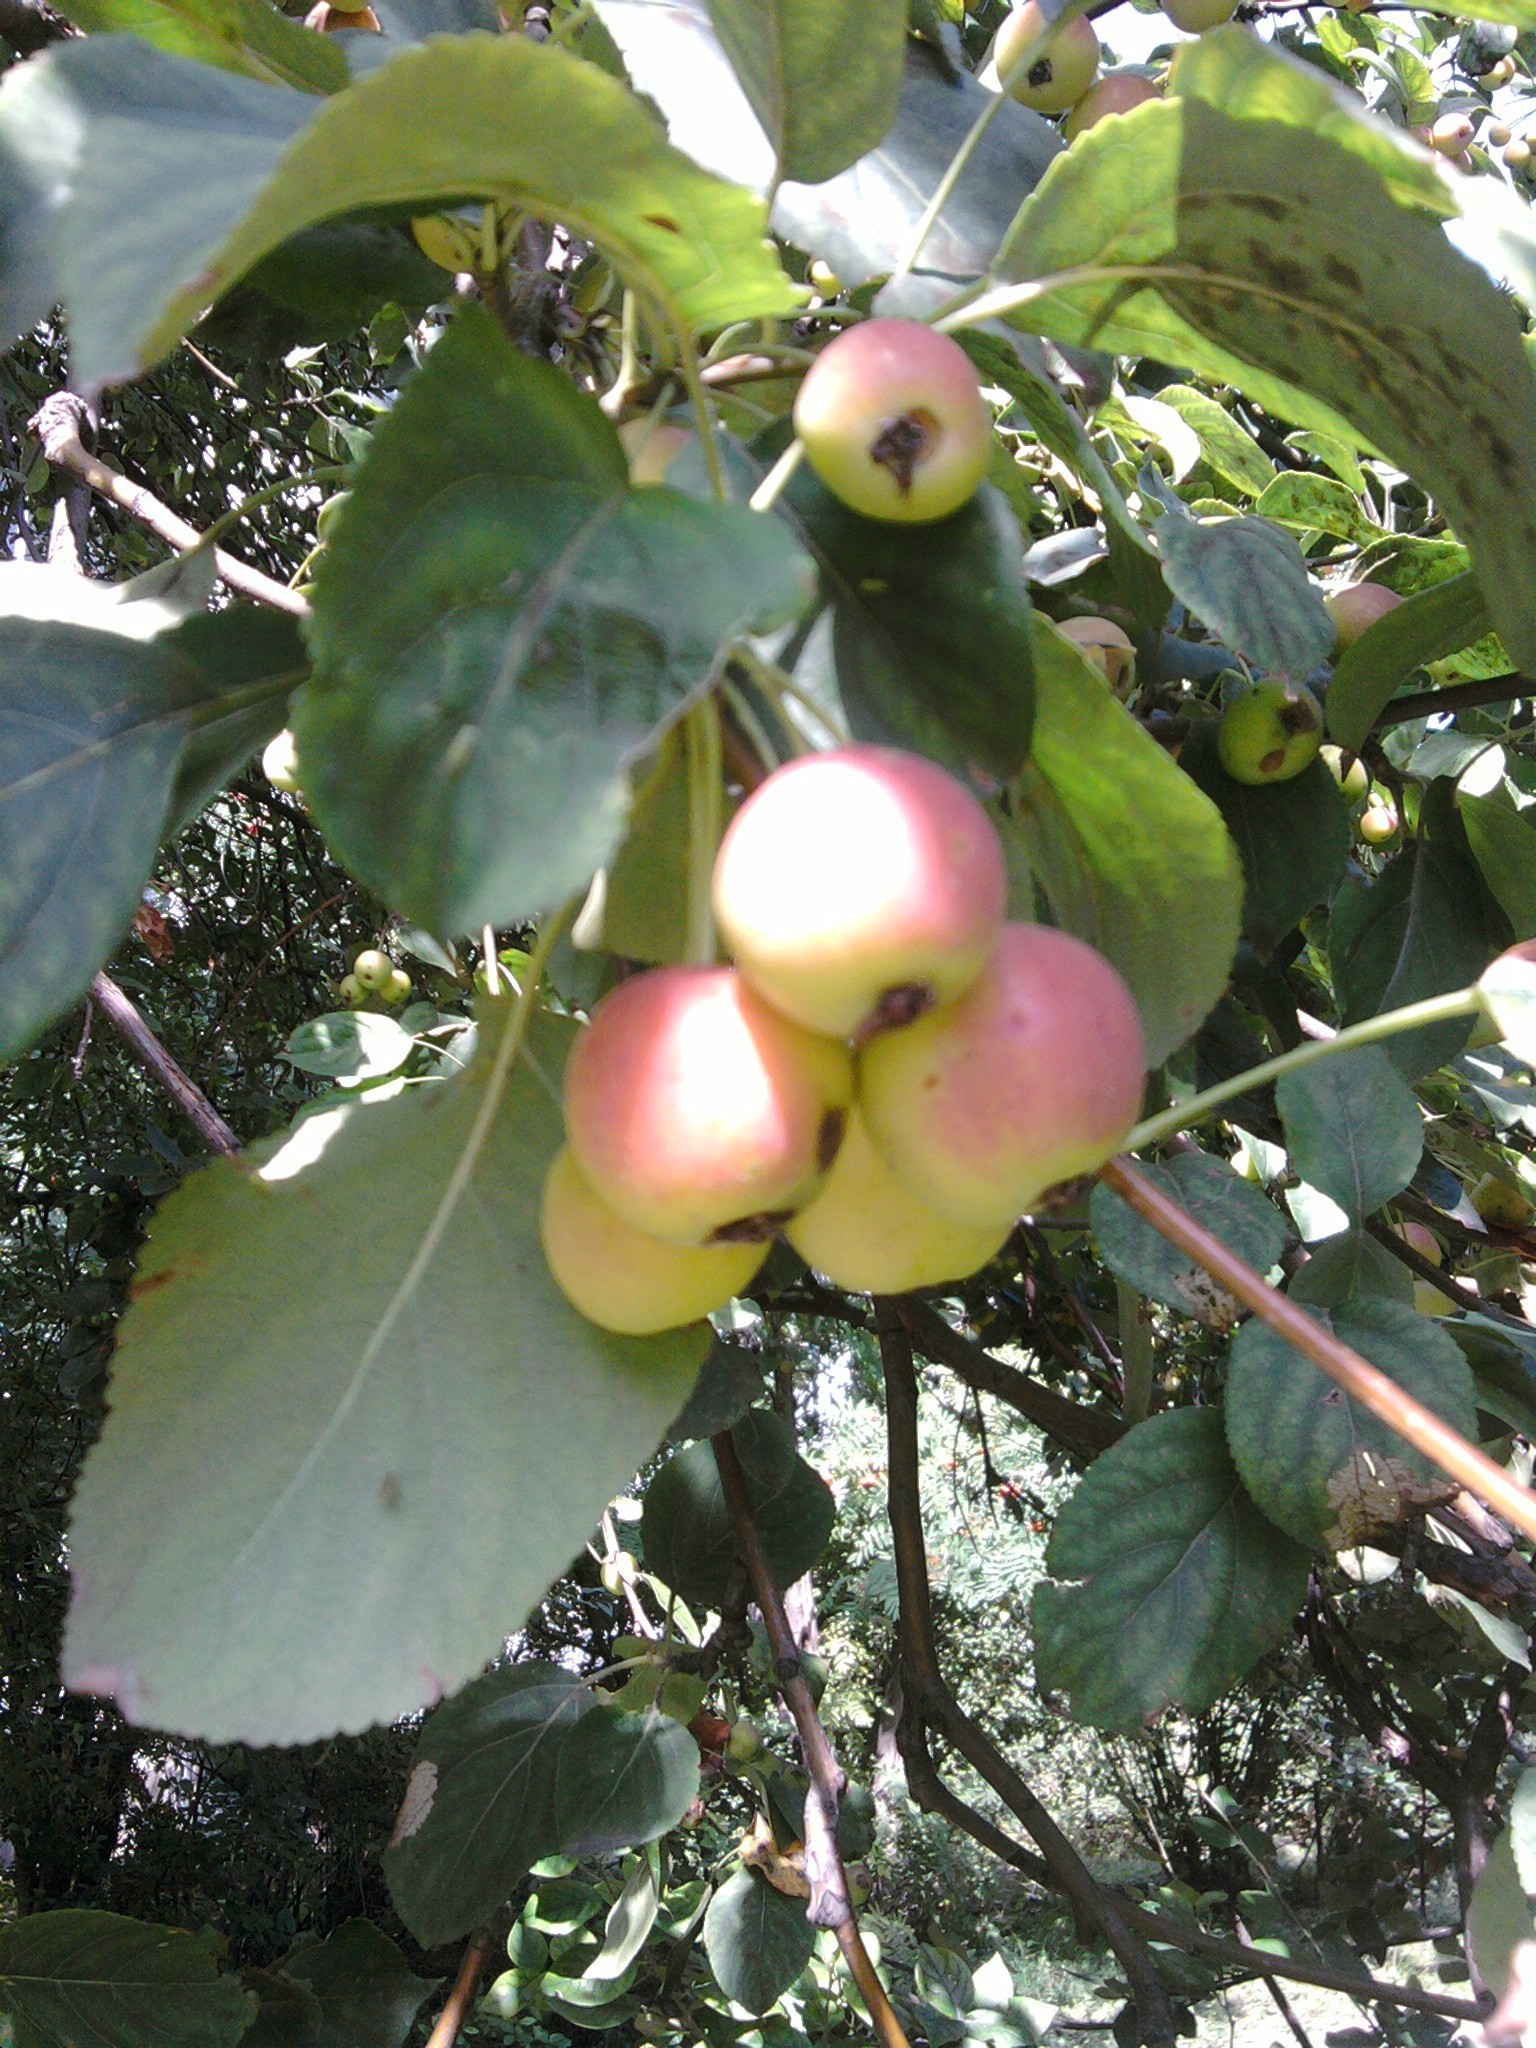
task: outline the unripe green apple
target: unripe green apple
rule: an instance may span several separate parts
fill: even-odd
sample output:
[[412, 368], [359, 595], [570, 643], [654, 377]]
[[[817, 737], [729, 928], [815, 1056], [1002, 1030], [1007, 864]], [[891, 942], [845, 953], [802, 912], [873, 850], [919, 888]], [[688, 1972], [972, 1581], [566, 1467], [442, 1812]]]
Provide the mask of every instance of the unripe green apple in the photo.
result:
[[893, 1171], [875, 1148], [855, 1108], [838, 1155], [820, 1195], [786, 1226], [785, 1236], [801, 1257], [842, 1291], [893, 1295], [966, 1277], [988, 1263], [1008, 1238], [1010, 1223], [963, 1223], [929, 1206]]
[[971, 498], [985, 474], [991, 449], [991, 416], [970, 360], [955, 341], [916, 321], [873, 318], [845, 330], [822, 351], [802, 381], [794, 404], [794, 428], [819, 479], [846, 505], [867, 517], [901, 523], [927, 522], [950, 515]]
[[981, 981], [954, 1005], [871, 1041], [859, 1055], [860, 1108], [871, 1137], [889, 1165], [922, 1200], [963, 1222], [1004, 1227], [1060, 1180], [1095, 1170], [1122, 1143], [1140, 1111], [1145, 1057], [1139, 1018], [1129, 991], [1109, 962], [1083, 942], [1061, 931], [1030, 924], [1007, 924]]
[[1057, 630], [1076, 643], [1086, 659], [1097, 668], [1117, 695], [1123, 698], [1129, 694], [1134, 684], [1135, 672], [1135, 652], [1133, 642], [1120, 626], [1109, 620], [1092, 616], [1077, 616], [1058, 622]]
[[1474, 139], [1475, 127], [1470, 117], [1464, 111], [1440, 115], [1430, 127], [1430, 146], [1435, 152], [1450, 158], [1457, 158], [1464, 155]]
[[338, 998], [350, 1008], [356, 1009], [366, 1000], [367, 994], [353, 973], [347, 973], [337, 985]]
[[599, 1195], [634, 1228], [684, 1245], [765, 1240], [816, 1193], [837, 1150], [852, 1095], [851, 1058], [844, 1044], [803, 1030], [760, 999], [733, 969], [667, 965], [633, 976], [604, 997], [571, 1054], [565, 1080], [566, 1131], [577, 1160]]
[[645, 1335], [694, 1322], [724, 1305], [749, 1284], [766, 1256], [765, 1245], [740, 1243], [686, 1248], [657, 1239], [626, 1224], [594, 1191], [567, 1147], [560, 1151], [547, 1173], [541, 1208], [541, 1242], [551, 1274], [572, 1305], [591, 1322], [618, 1334]]
[[395, 964], [388, 954], [377, 948], [368, 948], [359, 952], [353, 963], [352, 972], [361, 987], [369, 993], [384, 990], [395, 970]]
[[1360, 802], [1369, 790], [1369, 777], [1363, 761], [1356, 755], [1349, 756], [1349, 766], [1345, 766], [1345, 750], [1335, 745], [1325, 744], [1320, 749], [1321, 755], [1345, 797], [1351, 803]]
[[1357, 822], [1355, 829], [1359, 836], [1367, 845], [1378, 846], [1386, 843], [1396, 834], [1399, 824], [1397, 812], [1390, 803], [1371, 798]]
[[274, 736], [267, 744], [262, 757], [262, 770], [270, 784], [284, 793], [300, 795], [299, 767], [294, 736], [291, 730], [285, 729]]
[[1235, 10], [1236, 0], [1159, 0], [1162, 12], [1173, 25], [1185, 33], [1198, 34], [1230, 20]]
[[[1101, 47], [1091, 22], [1081, 14], [1053, 31], [1035, 0], [1024, 0], [1001, 24], [993, 45], [993, 59], [1001, 86], [1012, 98], [1042, 114], [1061, 114], [1076, 106], [1090, 88], [1098, 68]], [[1025, 70], [1019, 68], [1026, 51], [1043, 36], [1047, 38]]]
[[480, 263], [481, 238], [477, 227], [461, 217], [451, 214], [433, 214], [413, 218], [411, 222], [412, 235], [424, 255], [443, 270], [456, 274], [475, 271]]
[[956, 998], [980, 975], [1001, 926], [1006, 896], [1005, 861], [996, 831], [977, 799], [946, 771], [920, 756], [888, 747], [856, 745], [804, 757], [777, 769], [746, 801], [725, 834], [716, 862], [712, 894], [719, 930], [741, 973], [757, 994], [805, 1029], [839, 1038], [865, 1035]]
[[391, 1006], [395, 1006], [405, 1001], [412, 992], [412, 984], [410, 976], [401, 968], [394, 968], [380, 992], [384, 1001]]
[[732, 1724], [725, 1746], [724, 1753], [729, 1760], [738, 1764], [747, 1764], [759, 1755], [763, 1747], [763, 1741], [759, 1730], [750, 1720], [740, 1719]]
[[1127, 113], [1150, 100], [1161, 97], [1158, 85], [1138, 72], [1117, 71], [1102, 75], [1073, 109], [1064, 126], [1064, 134], [1069, 142], [1108, 116]]
[[807, 275], [809, 281], [822, 296], [835, 296], [843, 290], [843, 281], [833, 268], [822, 259], [816, 258], [809, 264]]
[[1491, 1227], [1521, 1232], [1528, 1228], [1536, 1214], [1533, 1204], [1518, 1188], [1497, 1174], [1487, 1173], [1470, 1189], [1470, 1200], [1483, 1222]]
[[1382, 584], [1361, 582], [1333, 592], [1324, 599], [1324, 606], [1335, 626], [1338, 648], [1342, 650], [1352, 645], [1371, 627], [1403, 601], [1398, 595]]
[[1278, 678], [1265, 678], [1240, 691], [1225, 705], [1217, 731], [1217, 751], [1223, 767], [1235, 780], [1253, 786], [1290, 780], [1302, 772], [1318, 754], [1322, 733], [1322, 712], [1314, 695], [1303, 685], [1290, 683]]

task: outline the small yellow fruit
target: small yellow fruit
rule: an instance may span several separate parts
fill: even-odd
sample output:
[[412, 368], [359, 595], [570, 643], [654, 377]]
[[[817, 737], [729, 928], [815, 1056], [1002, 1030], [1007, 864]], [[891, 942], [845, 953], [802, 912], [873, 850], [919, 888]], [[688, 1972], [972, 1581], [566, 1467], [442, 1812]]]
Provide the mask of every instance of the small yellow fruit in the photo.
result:
[[1492, 122], [1484, 132], [1484, 142], [1491, 147], [1501, 148], [1510, 143], [1512, 138], [1512, 131], [1506, 122]]
[[1391, 610], [1395, 609], [1403, 600], [1384, 585], [1366, 581], [1333, 592], [1324, 599], [1324, 607], [1335, 625], [1339, 650], [1349, 647]]
[[1532, 152], [1530, 143], [1522, 137], [1515, 137], [1504, 150], [1502, 159], [1506, 166], [1514, 170], [1522, 170], [1530, 163]]
[[625, 422], [619, 429], [620, 439], [630, 463], [630, 483], [634, 488], [664, 484], [668, 467], [693, 438], [691, 430], [666, 420], [654, 421], [648, 417]]
[[1070, 142], [1108, 116], [1128, 113], [1138, 106], [1161, 96], [1159, 88], [1153, 81], [1134, 71], [1109, 72], [1099, 78], [1071, 112], [1064, 126], [1064, 136]]
[[812, 261], [808, 268], [808, 280], [822, 296], [835, 296], [843, 290], [843, 281], [831, 266], [818, 257]]
[[1432, 1316], [1444, 1316], [1454, 1313], [1467, 1304], [1453, 1298], [1428, 1281], [1416, 1279], [1414, 1283], [1414, 1308], [1421, 1314]]
[[691, 1323], [723, 1306], [749, 1284], [768, 1254], [765, 1244], [735, 1244], [695, 1247], [666, 1243], [637, 1230], [617, 1216], [592, 1189], [567, 1147], [554, 1158], [546, 1178], [541, 1209], [541, 1242], [551, 1274], [572, 1305], [589, 1320], [617, 1334], [644, 1335]]
[[356, 1009], [365, 1001], [367, 992], [363, 989], [354, 974], [349, 973], [343, 977], [337, 986], [338, 998], [350, 1008]]
[[1443, 1264], [1444, 1255], [1439, 1240], [1428, 1226], [1412, 1221], [1394, 1223], [1391, 1227], [1394, 1233], [1407, 1245], [1437, 1267]]
[[1352, 803], [1362, 800], [1367, 794], [1369, 787], [1369, 777], [1363, 761], [1357, 756], [1351, 755], [1346, 769], [1344, 750], [1336, 745], [1324, 745], [1319, 751], [1346, 799]]
[[353, 962], [352, 973], [361, 988], [370, 993], [384, 990], [395, 970], [395, 964], [388, 954], [376, 948], [366, 948], [359, 952]]
[[[999, 27], [992, 51], [1001, 86], [1012, 98], [1042, 114], [1062, 114], [1073, 108], [1087, 94], [1099, 66], [1100, 44], [1091, 22], [1081, 14], [1053, 31], [1036, 0], [1023, 0]], [[1020, 67], [1027, 50], [1040, 45], [1026, 69]]]
[[397, 1005], [405, 1001], [412, 992], [412, 982], [410, 976], [402, 969], [395, 967], [380, 992], [384, 1001], [391, 1006]]
[[294, 736], [291, 730], [284, 729], [268, 742], [262, 757], [263, 772], [271, 785], [284, 793], [300, 795], [299, 768]]
[[1470, 117], [1464, 111], [1440, 115], [1431, 126], [1429, 145], [1432, 150], [1449, 158], [1457, 158], [1464, 155], [1474, 139], [1475, 127]]
[[1236, 781], [1255, 786], [1290, 780], [1303, 772], [1319, 752], [1322, 730], [1322, 712], [1316, 698], [1305, 685], [1289, 683], [1277, 678], [1264, 678], [1239, 691], [1226, 704], [1217, 729], [1217, 751], [1222, 765]]
[[1198, 34], [1230, 20], [1235, 10], [1236, 0], [1160, 0], [1161, 9], [1171, 23], [1185, 33]]
[[475, 271], [480, 253], [480, 237], [477, 227], [453, 215], [436, 214], [413, 218], [411, 222], [412, 235], [425, 256], [443, 270], [455, 274]]
[[1513, 1232], [1524, 1232], [1536, 1217], [1536, 1208], [1516, 1185], [1496, 1174], [1488, 1172], [1470, 1190], [1470, 1200], [1485, 1224]]
[[1366, 807], [1356, 824], [1356, 832], [1367, 845], [1378, 846], [1386, 843], [1396, 834], [1399, 824], [1397, 812], [1391, 804], [1373, 799]]
[[1094, 616], [1077, 616], [1058, 622], [1057, 630], [1076, 643], [1086, 660], [1098, 669], [1115, 693], [1122, 698], [1130, 694], [1135, 680], [1135, 648], [1129, 636], [1114, 622]]

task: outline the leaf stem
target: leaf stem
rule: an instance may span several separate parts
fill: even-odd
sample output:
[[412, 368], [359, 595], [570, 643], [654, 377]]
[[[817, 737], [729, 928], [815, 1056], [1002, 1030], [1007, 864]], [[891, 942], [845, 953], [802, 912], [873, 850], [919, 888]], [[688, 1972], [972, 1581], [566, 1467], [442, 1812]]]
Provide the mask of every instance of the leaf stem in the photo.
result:
[[1136, 1126], [1126, 1141], [1126, 1150], [1133, 1153], [1193, 1125], [1224, 1103], [1316, 1061], [1414, 1029], [1481, 1013], [1484, 1004], [1475, 986], [1410, 1004], [1348, 1026], [1327, 1039], [1311, 1040], [1220, 1083]]
[[797, 437], [790, 442], [753, 492], [748, 502], [751, 510], [765, 512], [772, 508], [799, 468], [805, 455], [804, 443]]
[[712, 873], [722, 831], [722, 747], [718, 710], [711, 696], [690, 709], [685, 721], [688, 773], [689, 825], [689, 864], [687, 898], [687, 941], [690, 962], [711, 967], [717, 960], [717, 947], [712, 905]]
[[717, 430], [702, 377], [701, 366], [692, 335], [684, 329], [676, 335], [679, 357], [679, 369], [692, 406], [714, 497], [721, 502], [728, 501], [730, 494], [720, 452]]
[[322, 482], [346, 478], [354, 473], [350, 465], [331, 464], [297, 477], [283, 478], [256, 491], [219, 516], [203, 533], [193, 552], [212, 547], [227, 533], [263, 504], [288, 492]]
[[1144, 1177], [1132, 1160], [1120, 1156], [1102, 1167], [1100, 1177], [1134, 1211], [1350, 1395], [1458, 1483], [1527, 1535], [1536, 1538], [1536, 1496], [1394, 1381], [1345, 1344], [1295, 1302], [1275, 1289], [1184, 1209]]

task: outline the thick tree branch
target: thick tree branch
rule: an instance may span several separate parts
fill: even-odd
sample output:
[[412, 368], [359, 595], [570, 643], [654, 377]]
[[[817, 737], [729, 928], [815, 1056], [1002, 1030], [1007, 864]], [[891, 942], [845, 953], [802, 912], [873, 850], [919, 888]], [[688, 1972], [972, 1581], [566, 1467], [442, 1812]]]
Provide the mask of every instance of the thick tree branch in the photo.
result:
[[1462, 684], [1413, 693], [1390, 700], [1376, 720], [1376, 726], [1394, 726], [1418, 718], [1507, 702], [1536, 694], [1536, 684], [1517, 671], [1490, 678], [1475, 679]]
[[1268, 1286], [1264, 1279], [1137, 1170], [1131, 1160], [1119, 1157], [1101, 1168], [1101, 1178], [1138, 1214], [1353, 1397], [1459, 1483], [1529, 1535], [1536, 1537], [1536, 1495], [1304, 1311], [1300, 1305]]
[[815, 1925], [833, 1928], [850, 1972], [868, 2010], [881, 2048], [908, 2048], [905, 2033], [879, 1979], [863, 1941], [849, 1895], [837, 1837], [839, 1804], [846, 1781], [818, 1715], [801, 1667], [800, 1652], [755, 1524], [742, 1470], [728, 1430], [711, 1441], [738, 1549], [765, 1625], [777, 1684], [793, 1719], [810, 1781], [805, 1800], [805, 1867], [811, 1893], [807, 1915]]
[[1116, 1956], [1130, 1985], [1141, 2040], [1171, 2048], [1177, 2036], [1171, 2002], [1144, 1942], [1130, 1925], [1120, 1902], [1096, 1881], [1032, 1789], [957, 1703], [939, 1667], [934, 1637], [931, 1593], [921, 1515], [917, 1420], [918, 1394], [910, 1334], [894, 1302], [878, 1301], [876, 1315], [887, 1396], [889, 1509], [899, 1588], [902, 1685], [911, 1710], [943, 1736], [999, 1796], [1035, 1843], [1052, 1887], [1068, 1900], [1082, 1928], [1096, 1928]]
[[1081, 1405], [1044, 1388], [1024, 1372], [996, 1358], [977, 1343], [954, 1329], [934, 1308], [914, 1296], [892, 1297], [888, 1309], [923, 1354], [954, 1372], [966, 1384], [995, 1396], [1072, 1453], [1090, 1461], [1122, 1436], [1125, 1427], [1117, 1417]]
[[90, 998], [117, 1030], [141, 1065], [154, 1077], [212, 1151], [229, 1157], [239, 1151], [238, 1139], [208, 1100], [165, 1049], [124, 991], [103, 973], [98, 973], [91, 986]]
[[[78, 430], [84, 413], [83, 403], [69, 394], [56, 394], [42, 405], [32, 422], [48, 462], [77, 478], [127, 511], [176, 550], [185, 554], [198, 546], [203, 536], [146, 489], [88, 452]], [[232, 590], [273, 608], [301, 617], [308, 615], [309, 606], [303, 595], [216, 547], [213, 555], [219, 575]]]

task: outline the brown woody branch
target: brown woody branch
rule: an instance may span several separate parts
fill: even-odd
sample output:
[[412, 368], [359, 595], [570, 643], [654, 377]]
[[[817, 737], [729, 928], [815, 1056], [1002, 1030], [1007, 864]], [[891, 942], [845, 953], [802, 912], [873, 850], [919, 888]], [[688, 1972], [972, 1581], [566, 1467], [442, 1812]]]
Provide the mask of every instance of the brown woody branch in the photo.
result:
[[[47, 400], [31, 422], [48, 462], [76, 477], [127, 512], [179, 552], [188, 554], [203, 540], [198, 531], [147, 490], [89, 452], [80, 437], [83, 402], [64, 392]], [[219, 548], [213, 550], [218, 574], [230, 588], [256, 601], [298, 617], [308, 616], [309, 604], [300, 593]]]
[[480, 1980], [497, 1943], [496, 1933], [486, 1926], [475, 1933], [466, 1947], [455, 1982], [426, 2044], [426, 2048], [453, 2048], [477, 1991]]
[[1348, 1393], [1464, 1487], [1530, 1536], [1536, 1537], [1536, 1496], [1378, 1369], [1339, 1340], [1287, 1296], [1269, 1287], [1262, 1277], [1139, 1172], [1130, 1160], [1118, 1157], [1101, 1168], [1101, 1177], [1131, 1208]]
[[1376, 726], [1403, 724], [1417, 718], [1506, 702], [1536, 694], [1536, 683], [1517, 671], [1489, 678], [1475, 679], [1462, 684], [1413, 693], [1390, 700], [1376, 720]]
[[90, 999], [112, 1024], [141, 1065], [152, 1075], [213, 1152], [232, 1157], [239, 1149], [237, 1137], [202, 1092], [165, 1049], [127, 995], [104, 973], [98, 973], [91, 986]]
[[810, 1780], [805, 1801], [805, 1868], [810, 1887], [808, 1915], [813, 1924], [833, 1929], [850, 1972], [870, 2014], [881, 2048], [908, 2048], [905, 2033], [879, 1979], [862, 1938], [851, 1901], [837, 1839], [839, 1804], [846, 1781], [818, 1715], [802, 1670], [800, 1652], [758, 1532], [734, 1443], [728, 1430], [711, 1441], [737, 1545], [766, 1628], [776, 1682], [793, 1719]]
[[[1098, 1929], [1124, 1970], [1137, 2014], [1140, 2040], [1171, 2047], [1177, 2037], [1171, 2003], [1143, 1939], [1131, 1926], [1122, 1903], [1096, 1881], [1032, 1789], [955, 1700], [939, 1666], [935, 1644], [930, 1586], [921, 1514], [917, 1424], [918, 1394], [911, 1339], [894, 1301], [876, 1303], [876, 1316], [887, 1395], [889, 1509], [899, 1588], [903, 1715], [936, 1730], [992, 1788], [1034, 1841], [1048, 1884], [1068, 1900], [1081, 1927]], [[920, 1738], [907, 1738], [914, 1752]]]
[[969, 1386], [993, 1395], [1084, 1461], [1090, 1461], [1124, 1435], [1124, 1426], [1118, 1418], [1067, 1399], [1040, 1385], [1027, 1374], [999, 1359], [954, 1328], [933, 1307], [913, 1296], [892, 1297], [888, 1310], [925, 1356], [947, 1367]]

